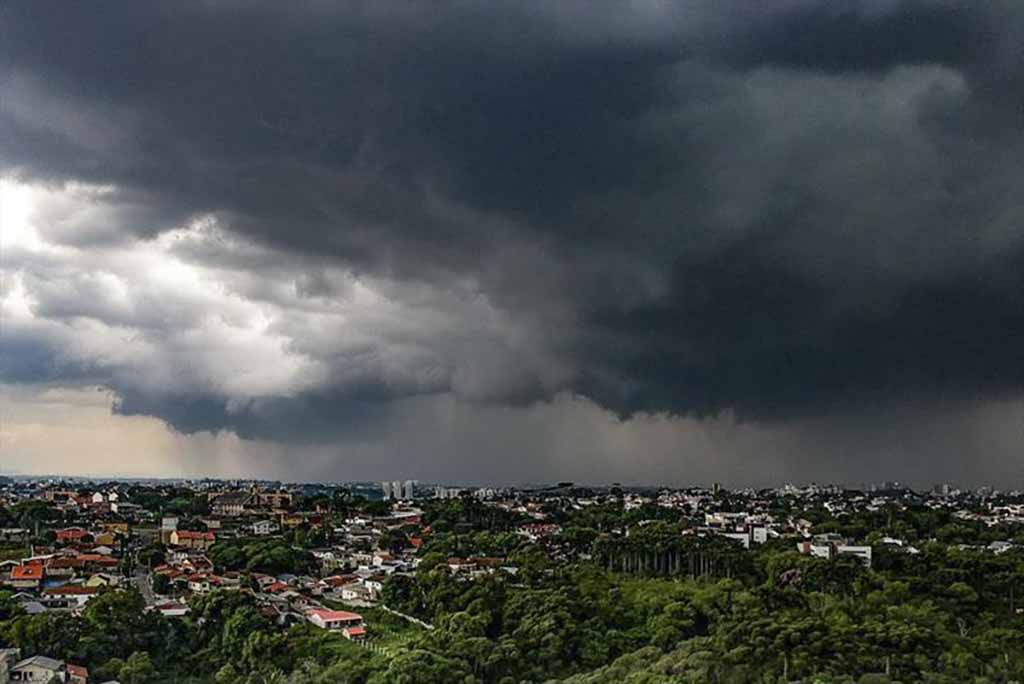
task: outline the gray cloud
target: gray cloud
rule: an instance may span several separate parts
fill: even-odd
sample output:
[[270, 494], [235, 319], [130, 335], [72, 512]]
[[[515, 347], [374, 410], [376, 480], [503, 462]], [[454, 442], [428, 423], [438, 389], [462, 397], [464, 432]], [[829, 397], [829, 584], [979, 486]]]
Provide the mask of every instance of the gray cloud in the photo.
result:
[[[86, 183], [94, 194], [88, 205], [53, 200], [36, 218], [39, 235], [58, 253], [8, 256], [5, 268], [18, 271], [38, 321], [6, 338], [5, 379], [97, 375], [118, 393], [121, 413], [157, 415], [183, 431], [231, 429], [245, 436], [304, 442], [387, 429], [391, 404], [404, 398], [449, 393], [471, 404], [520, 406], [576, 393], [623, 417], [643, 412], [706, 416], [732, 411], [742, 418], [787, 422], [870, 403], [905, 404], [936, 396], [967, 400], [1018, 396], [1024, 386], [1024, 173], [1020, 105], [1024, 12], [1014, 3], [879, 0], [848, 3], [788, 0], [754, 8], [745, 2], [420, 4], [377, 0], [371, 3], [105, 3], [102, 9], [44, 2], [10, 4], [0, 23], [0, 160], [6, 173], [36, 184]], [[153, 249], [206, 284], [183, 293], [146, 278], [151, 261], [116, 261], [136, 249]], [[245, 350], [256, 349], [261, 371], [247, 379]], [[110, 347], [115, 329], [133, 343]]]

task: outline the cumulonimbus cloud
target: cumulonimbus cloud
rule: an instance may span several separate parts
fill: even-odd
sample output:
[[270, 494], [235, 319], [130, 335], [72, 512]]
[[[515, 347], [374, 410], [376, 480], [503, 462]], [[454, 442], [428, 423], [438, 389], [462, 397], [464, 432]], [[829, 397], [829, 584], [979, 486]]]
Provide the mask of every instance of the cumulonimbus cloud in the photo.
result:
[[727, 409], [755, 419], [803, 416], [848, 402], [946, 394], [966, 397], [1014, 395], [1024, 386], [1024, 221], [1024, 137], [1019, 126], [1024, 12], [1012, 2], [968, 6], [942, 1], [782, 2], [754, 10], [745, 2], [515, 4], [511, 6], [415, 5], [383, 1], [334, 7], [318, 3], [104, 4], [102, 10], [47, 2], [19, 3], [6, 10], [0, 33], [0, 159], [5, 174], [50, 194], [33, 219], [37, 246], [13, 245], [5, 254], [12, 312], [5, 339], [5, 379], [88, 378], [115, 388], [121, 412], [156, 414], [184, 431], [227, 429], [294, 440], [361, 429], [396, 398], [448, 392], [471, 402], [520, 404], [576, 392], [623, 416], [643, 412], [713, 414]]

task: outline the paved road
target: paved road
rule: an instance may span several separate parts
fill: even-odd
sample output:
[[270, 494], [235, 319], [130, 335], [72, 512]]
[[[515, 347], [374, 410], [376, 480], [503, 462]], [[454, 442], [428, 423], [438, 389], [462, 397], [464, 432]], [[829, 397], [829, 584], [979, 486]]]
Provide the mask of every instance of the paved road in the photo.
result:
[[148, 607], [156, 604], [156, 597], [148, 578], [146, 574], [135, 574], [134, 581], [136, 586], [143, 597]]

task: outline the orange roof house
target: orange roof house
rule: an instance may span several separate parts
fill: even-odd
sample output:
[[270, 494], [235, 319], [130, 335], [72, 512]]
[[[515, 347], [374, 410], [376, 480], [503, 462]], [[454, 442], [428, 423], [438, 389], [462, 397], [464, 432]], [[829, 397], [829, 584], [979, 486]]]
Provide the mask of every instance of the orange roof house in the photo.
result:
[[43, 577], [44, 569], [41, 564], [31, 564], [27, 565], [22, 565], [14, 567], [11, 572], [11, 581], [41, 581]]

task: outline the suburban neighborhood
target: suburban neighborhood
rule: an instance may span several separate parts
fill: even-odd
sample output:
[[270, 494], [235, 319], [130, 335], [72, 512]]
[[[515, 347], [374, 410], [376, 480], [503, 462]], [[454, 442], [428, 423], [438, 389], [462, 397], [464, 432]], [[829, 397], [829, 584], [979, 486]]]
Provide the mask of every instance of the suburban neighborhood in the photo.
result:
[[[0, 487], [4, 526], [0, 531], [0, 595], [10, 619], [91, 620], [90, 605], [135, 596], [142, 616], [200, 628], [210, 607], [227, 600], [250, 607], [253, 617], [282, 635], [301, 632], [347, 642], [387, 662], [433, 631], [443, 608], [432, 611], [410, 592], [440, 571], [456, 586], [516, 586], [588, 564], [621, 575], [716, 581], [745, 573], [762, 548], [828, 563], [849, 562], [869, 573], [881, 556], [885, 565], [926, 553], [951, 528], [976, 531], [973, 536], [944, 540], [957, 551], [997, 558], [1021, 553], [1024, 497], [1020, 492], [961, 491], [947, 484], [919, 493], [892, 482], [855, 489], [813, 485], [765, 490], [726, 491], [718, 486], [673, 489], [576, 486], [569, 482], [538, 489], [429, 487], [410, 482], [297, 485], [263, 482], [102, 482], [7, 478]], [[32, 639], [0, 649], [0, 681], [111, 683], [132, 670], [129, 661], [151, 658], [135, 653], [94, 675], [88, 663], [62, 659], [59, 653], [34, 652]], [[855, 521], [913, 515], [937, 516], [948, 522], [930, 538], [898, 534], [899, 524], [872, 530]], [[790, 581], [802, 571], [789, 570]]]

